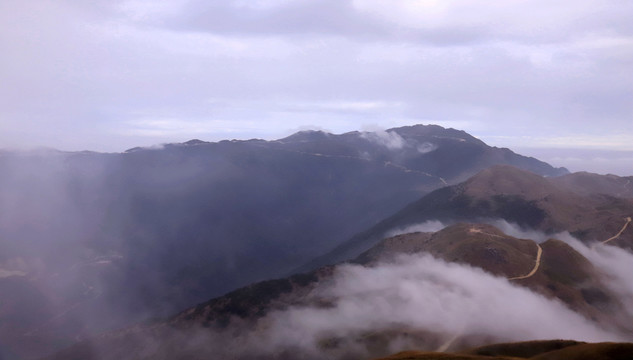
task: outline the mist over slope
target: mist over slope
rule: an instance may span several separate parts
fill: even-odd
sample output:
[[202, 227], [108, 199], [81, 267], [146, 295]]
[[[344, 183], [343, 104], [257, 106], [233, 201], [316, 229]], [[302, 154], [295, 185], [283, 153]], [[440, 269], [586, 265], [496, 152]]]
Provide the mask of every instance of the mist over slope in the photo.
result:
[[[622, 273], [633, 266], [633, 255], [623, 251], [616, 262], [608, 253], [609, 245], [599, 245], [600, 249], [591, 249], [566, 234], [560, 234], [565, 241], [551, 239], [539, 244], [533, 240], [514, 238], [487, 224], [456, 224], [434, 233], [409, 233], [386, 239], [356, 259], [354, 263], [324, 268], [312, 273], [255, 284], [191, 308], [163, 322], [139, 326], [108, 334], [82, 342], [47, 359], [135, 359], [139, 358], [174, 359], [197, 358], [238, 359], [256, 358], [261, 359], [344, 359], [377, 357], [408, 349], [428, 351], [456, 351], [496, 342], [519, 341], [542, 339], [572, 339], [584, 341], [632, 341], [630, 324], [633, 314], [625, 303], [630, 302], [630, 295], [623, 296], [612, 279], [612, 273]], [[535, 250], [541, 246], [543, 255], [539, 262]]]
[[0, 350], [5, 357], [31, 357], [96, 332], [156, 316], [164, 316], [252, 282], [285, 274], [434, 189], [458, 182], [493, 164], [512, 164], [550, 177], [567, 172], [534, 159], [518, 155], [509, 150], [490, 147], [463, 131], [421, 125], [374, 132], [355, 132], [339, 135], [307, 130], [277, 141], [256, 140], [209, 143], [198, 140], [152, 148], [136, 148], [120, 154], [104, 154], [88, 152], [66, 153], [49, 150], [0, 154], [0, 301], [5, 305], [0, 313]]

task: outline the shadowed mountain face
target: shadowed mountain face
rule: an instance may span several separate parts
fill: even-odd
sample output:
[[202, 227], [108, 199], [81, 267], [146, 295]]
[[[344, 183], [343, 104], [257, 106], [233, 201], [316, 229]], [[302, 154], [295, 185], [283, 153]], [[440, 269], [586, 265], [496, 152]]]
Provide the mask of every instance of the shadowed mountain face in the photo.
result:
[[383, 219], [417, 198], [447, 184], [454, 184], [491, 165], [508, 163], [549, 177], [567, 173], [535, 159], [520, 156], [507, 149], [492, 148], [462, 131], [434, 126], [410, 126], [381, 132], [334, 135], [316, 131], [301, 132], [277, 141], [250, 140], [209, 143], [197, 140], [150, 149], [135, 148], [120, 154], [42, 152], [22, 153], [0, 152], [0, 302], [18, 304], [0, 312], [0, 339], [0, 354], [34, 356], [77, 337], [154, 316], [162, 316], [258, 280], [281, 276]]
[[[351, 359], [384, 356], [398, 349], [418, 349], [426, 351], [462, 350], [496, 341], [528, 339], [549, 334], [584, 336], [599, 339], [603, 331], [618, 340], [630, 339], [631, 319], [613, 289], [605, 284], [604, 274], [588, 259], [564, 242], [552, 239], [541, 244], [507, 235], [492, 226], [484, 224], [457, 224], [434, 233], [410, 233], [386, 239], [354, 260], [354, 264], [323, 268], [311, 273], [253, 284], [187, 310], [165, 321], [135, 327], [103, 335], [75, 345], [47, 359], [129, 359], [142, 358], [163, 359], [212, 358], [251, 359]], [[560, 341], [489, 346], [459, 353], [462, 358], [488, 356], [528, 358], [582, 343]], [[628, 347], [597, 345], [578, 352], [630, 354]], [[450, 359], [449, 354], [427, 353], [409, 353], [412, 359]], [[576, 324], [576, 329], [567, 329], [568, 321]], [[393, 358], [407, 359], [402, 353]], [[514, 310], [506, 314], [504, 306]], [[578, 354], [568, 350], [564, 355]], [[560, 324], [562, 333], [555, 329]]]
[[[618, 178], [611, 175], [600, 175], [572, 174], [561, 177], [548, 178], [510, 166], [496, 166], [484, 170], [463, 183], [439, 189], [410, 204], [397, 213], [364, 232], [358, 234], [329, 253], [302, 268], [307, 269], [334, 263], [352, 258], [371, 247], [391, 232], [434, 220], [450, 223], [458, 221], [470, 221], [483, 222], [502, 219], [526, 228], [552, 234], [567, 231], [587, 243], [607, 240], [620, 231], [633, 214], [633, 199], [623, 189], [629, 178]], [[612, 240], [612, 244], [627, 248], [633, 247], [633, 227], [627, 226], [619, 237]], [[588, 176], [592, 181], [583, 181]]]

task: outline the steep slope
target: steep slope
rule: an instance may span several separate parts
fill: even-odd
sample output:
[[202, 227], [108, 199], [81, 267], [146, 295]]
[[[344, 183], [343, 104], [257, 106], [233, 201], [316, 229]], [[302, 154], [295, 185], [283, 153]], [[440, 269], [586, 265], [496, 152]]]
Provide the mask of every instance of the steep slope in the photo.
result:
[[[388, 311], [394, 318], [390, 321], [364, 323], [363, 319], [345, 318], [342, 322], [355, 321], [364, 324], [345, 331], [328, 324], [322, 312], [339, 306], [339, 295], [327, 288], [334, 287], [346, 267], [325, 267], [315, 272], [254, 284], [201, 304], [164, 321], [105, 334], [76, 345], [46, 359], [129, 359], [140, 358], [175, 359], [215, 357], [250, 358], [257, 356], [263, 359], [323, 358], [344, 359], [388, 354], [396, 346], [414, 346], [418, 348], [437, 349], [450, 337], [450, 348], [462, 348], [487, 343], [500, 338], [480, 332], [482, 328], [476, 324], [456, 334], [447, 334], [437, 326], [419, 327], [397, 321], [397, 307]], [[415, 233], [399, 235], [385, 240], [353, 261], [375, 270], [374, 274], [380, 276], [403, 255], [430, 254], [454, 264], [465, 264], [479, 268], [547, 297], [559, 300], [575, 311], [607, 327], [630, 325], [630, 319], [622, 315], [619, 300], [602, 282], [602, 276], [589, 261], [566, 244], [554, 239], [541, 244], [542, 259], [538, 259], [537, 244], [530, 240], [514, 238], [487, 224], [457, 224], [435, 233]], [[290, 327], [290, 333], [278, 336], [299, 337], [301, 343], [286, 344], [271, 335], [279, 327]], [[297, 324], [291, 319], [306, 310], [310, 316]], [[311, 335], [309, 327], [323, 322], [324, 330]], [[441, 274], [429, 273], [430, 282], [442, 283]], [[385, 295], [364, 291], [358, 295], [365, 298]], [[351, 301], [346, 311], [354, 312], [353, 307], [362, 307], [359, 302]], [[449, 291], [460, 293], [459, 287], [449, 282]], [[379, 278], [364, 278], [365, 283], [378, 282]], [[271, 345], [264, 347], [254, 338]], [[535, 345], [531, 349], [540, 349], [547, 346]], [[313, 341], [317, 342], [314, 349], [308, 346]], [[498, 356], [510, 355], [507, 350]], [[463, 295], [469, 299], [467, 290]], [[372, 307], [372, 311], [382, 311]], [[403, 316], [416, 316], [412, 313]]]
[[[449, 224], [458, 221], [490, 221], [496, 219], [502, 219], [529, 229], [537, 230], [551, 234], [566, 231], [586, 242], [601, 241], [608, 239], [621, 230], [627, 218], [633, 215], [633, 200], [603, 194], [606, 190], [597, 190], [593, 187], [578, 189], [574, 187], [567, 188], [559, 178], [548, 178], [510, 166], [494, 166], [481, 172], [462, 183], [437, 190], [410, 204], [400, 211], [369, 229], [356, 235], [327, 254], [302, 268], [309, 269], [353, 258], [375, 244], [391, 231], [432, 220], [438, 220]], [[633, 247], [633, 229], [628, 228], [611, 244], [629, 248]], [[617, 189], [622, 181], [616, 181]]]
[[[32, 328], [53, 335], [63, 323], [70, 339], [144, 318], [165, 315], [255, 281], [282, 276], [362, 230], [367, 229], [413, 200], [439, 187], [460, 181], [492, 164], [512, 164], [550, 176], [566, 172], [534, 159], [515, 154], [509, 150], [490, 147], [462, 131], [422, 125], [373, 132], [354, 132], [338, 135], [309, 130], [275, 141], [260, 140], [207, 142], [196, 140], [153, 148], [137, 148], [118, 154], [48, 152], [0, 153], [0, 268], [28, 273], [23, 279], [42, 292], [50, 303], [50, 315]], [[21, 351], [8, 345], [0, 345], [13, 352]], [[55, 338], [50, 347], [63, 343]], [[32, 346], [19, 346], [27, 352]]]

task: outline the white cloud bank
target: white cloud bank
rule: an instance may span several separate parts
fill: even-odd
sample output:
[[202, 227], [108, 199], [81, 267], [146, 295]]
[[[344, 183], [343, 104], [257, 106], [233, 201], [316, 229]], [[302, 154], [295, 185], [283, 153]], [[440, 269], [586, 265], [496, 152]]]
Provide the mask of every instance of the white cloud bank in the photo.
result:
[[[287, 351], [309, 358], [336, 358], [344, 353], [365, 356], [370, 355], [360, 341], [369, 334], [378, 334], [383, 331], [407, 332], [426, 331], [439, 335], [437, 339], [427, 336], [425, 341], [393, 337], [385, 351], [392, 352], [410, 349], [437, 350], [438, 345], [453, 337], [465, 338], [475, 336], [493, 341], [518, 341], [540, 339], [571, 339], [589, 341], [617, 341], [632, 340], [601, 328], [557, 301], [548, 299], [525, 288], [511, 284], [508, 280], [492, 276], [480, 269], [436, 259], [429, 255], [403, 256], [391, 263], [369, 268], [358, 265], [345, 265], [338, 268], [332, 280], [319, 285], [306, 298], [323, 305], [292, 306], [286, 310], [272, 312], [237, 337], [223, 338], [226, 334], [204, 333], [208, 339], [200, 342], [207, 344], [222, 342], [222, 350], [235, 357], [251, 354], [277, 354]], [[339, 344], [328, 348], [328, 343]], [[198, 343], [189, 346], [202, 346]]]

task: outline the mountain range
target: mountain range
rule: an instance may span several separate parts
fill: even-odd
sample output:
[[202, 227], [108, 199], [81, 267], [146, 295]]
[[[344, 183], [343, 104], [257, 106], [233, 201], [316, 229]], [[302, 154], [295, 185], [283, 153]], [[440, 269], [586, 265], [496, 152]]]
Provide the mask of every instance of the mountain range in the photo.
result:
[[[633, 317], [629, 292], [623, 292], [620, 285], [630, 283], [627, 271], [633, 263], [633, 255], [622, 249], [630, 247], [631, 232], [626, 215], [633, 213], [633, 200], [625, 192], [619, 197], [602, 193], [601, 186], [593, 187], [596, 182], [576, 182], [574, 174], [556, 178], [547, 178], [512, 167], [499, 166], [484, 170], [462, 183], [433, 192], [343, 245], [358, 243], [358, 239], [372, 239], [368, 234], [388, 234], [383, 229], [411, 229], [411, 221], [429, 221], [425, 214], [432, 213], [441, 220], [455, 219], [438, 231], [408, 232], [380, 239], [347, 263], [325, 266], [313, 271], [285, 278], [257, 283], [200, 304], [165, 320], [103, 335], [78, 344], [48, 359], [130, 359], [143, 357], [168, 359], [213, 358], [311, 359], [316, 358], [345, 359], [384, 356], [398, 348], [417, 348], [428, 352], [399, 354], [394, 359], [478, 358], [466, 353], [470, 348], [501, 341], [530, 340], [544, 336], [570, 335], [592, 341], [631, 341]], [[629, 344], [595, 345], [574, 342], [587, 356], [574, 358], [589, 359], [597, 354], [616, 352], [620, 357], [606, 356], [607, 359], [624, 358], [632, 353]], [[530, 343], [532, 347], [529, 357], [559, 359], [574, 353], [573, 349], [535, 352], [541, 345]], [[564, 229], [591, 229], [597, 218], [605, 223], [598, 232], [576, 231], [585, 237], [577, 239]], [[519, 219], [522, 211], [540, 214], [522, 226], [508, 221]], [[561, 185], [571, 182], [583, 184], [582, 189]], [[442, 355], [448, 351], [459, 351], [458, 355]], [[615, 185], [626, 183], [626, 179], [616, 179]], [[582, 215], [592, 209], [591, 218]], [[473, 198], [456, 200], [460, 195]]]
[[[427, 221], [437, 220], [449, 223], [460, 221], [488, 222], [500, 219], [513, 223], [525, 228], [553, 234], [565, 231], [585, 242], [606, 240], [621, 229], [633, 211], [632, 178], [582, 173], [569, 174], [557, 177], [544, 177], [509, 166], [492, 166], [462, 183], [439, 189], [408, 205], [400, 211], [338, 246], [329, 253], [315, 260], [302, 269], [308, 269], [349, 259], [370, 247], [394, 229], [405, 229]], [[614, 239], [620, 246], [628, 248], [633, 247], [633, 229], [626, 227], [626, 234], [619, 239]]]
[[[600, 333], [617, 334], [616, 340], [627, 340], [629, 314], [627, 304], [592, 256], [590, 247], [624, 249], [633, 247], [627, 220], [633, 212], [633, 178], [569, 172], [504, 149], [491, 147], [462, 131], [420, 125], [373, 132], [354, 132], [338, 135], [308, 130], [276, 141], [253, 140], [210, 143], [198, 140], [152, 148], [136, 148], [117, 154], [56, 152], [0, 152], [0, 205], [0, 359], [35, 358], [81, 341], [47, 358], [230, 358], [318, 358], [314, 352], [341, 356], [383, 356], [409, 345], [433, 350], [456, 336], [450, 347], [461, 349], [494, 341], [525, 340], [525, 336], [502, 337], [497, 330], [480, 333], [461, 330], [460, 325], [438, 331], [427, 324], [381, 318], [369, 325], [329, 327], [310, 316], [313, 333], [292, 322], [313, 312], [338, 310], [350, 295], [339, 283], [349, 276], [375, 277], [371, 271], [397, 272], [416, 263], [409, 256], [448, 272], [470, 271], [491, 284], [500, 279], [523, 291], [557, 300], [568, 313], [569, 321], [582, 323], [589, 335], [577, 340], [601, 340]], [[280, 331], [280, 317], [298, 328], [290, 334]], [[268, 339], [279, 346], [265, 346], [259, 337]], [[296, 339], [297, 345], [282, 339]]]

